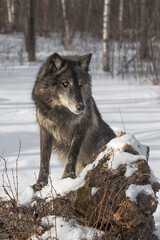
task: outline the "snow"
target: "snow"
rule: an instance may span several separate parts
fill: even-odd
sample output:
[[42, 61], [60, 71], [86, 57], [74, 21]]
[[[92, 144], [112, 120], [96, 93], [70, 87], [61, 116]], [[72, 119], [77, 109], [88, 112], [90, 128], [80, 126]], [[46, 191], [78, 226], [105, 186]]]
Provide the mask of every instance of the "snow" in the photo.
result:
[[59, 194], [62, 196], [66, 195], [68, 193], [77, 189], [85, 184], [85, 181], [84, 176], [80, 176], [75, 179], [67, 178], [63, 179], [59, 179], [54, 181], [50, 184], [45, 187], [39, 192], [38, 191], [36, 195], [39, 197], [46, 198], [48, 199], [46, 200], [50, 200], [50, 198], [55, 197]]
[[151, 185], [147, 184], [148, 185], [139, 185], [131, 184], [127, 190], [126, 191], [126, 196], [130, 198], [131, 201], [136, 202], [137, 202], [137, 199], [136, 198], [139, 193], [145, 193], [147, 195], [151, 195], [154, 199], [155, 197], [154, 192], [152, 188], [151, 189]]
[[91, 195], [97, 194], [96, 193], [99, 189], [100, 188], [92, 187], [91, 191]]
[[134, 163], [133, 165], [127, 165], [125, 175], [123, 176], [128, 177], [129, 177], [133, 175], [138, 169], [137, 167], [134, 167]]
[[115, 138], [111, 140], [108, 144], [108, 148], [115, 149], [115, 150], [118, 149], [116, 150], [122, 149], [122, 147], [126, 144], [131, 145], [133, 149], [139, 153], [141, 155], [145, 155], [146, 157], [147, 152], [147, 148], [146, 146], [141, 144], [135, 137], [133, 134], [128, 134], [128, 133], [118, 138]]
[[123, 165], [126, 164], [130, 164], [142, 159], [145, 159], [145, 156], [141, 155], [134, 155], [126, 152], [118, 151], [119, 152], [114, 152], [114, 153], [111, 158], [107, 163], [108, 163], [108, 167], [113, 169], [117, 169], [119, 166], [123, 164]]
[[[88, 240], [93, 239], [93, 236], [96, 236], [103, 235], [103, 232], [95, 231], [95, 228], [83, 227], [77, 224], [75, 220], [70, 220], [70, 222], [69, 223], [62, 219], [62, 217], [48, 216], [44, 218], [42, 220], [42, 224], [47, 225], [49, 224], [47, 223], [54, 225], [54, 227], [52, 227], [50, 231], [47, 231], [41, 236], [42, 240], [51, 239], [72, 240], [70, 239], [84, 239]], [[36, 237], [32, 237], [32, 240], [37, 240], [37, 238]], [[56, 228], [55, 226], [56, 224]]]
[[[160, 179], [160, 100], [160, 86], [153, 86], [146, 82], [145, 85], [139, 85], [131, 75], [128, 80], [122, 80], [120, 76], [115, 76], [114, 79], [109, 75], [104, 73], [100, 70], [101, 66], [101, 52], [93, 52], [93, 60], [91, 69], [92, 77], [93, 95], [104, 120], [113, 128], [116, 134], [120, 131], [124, 131], [130, 133], [114, 140], [109, 143], [108, 148], [118, 149], [110, 165], [116, 169], [121, 164], [127, 164], [126, 169], [126, 177], [132, 175], [136, 169], [133, 165], [137, 158], [146, 156], [146, 149], [145, 145], [150, 147], [150, 151], [149, 164], [153, 170], [151, 181], [157, 181], [154, 175]], [[11, 185], [14, 190], [14, 181], [12, 175], [12, 169], [14, 169], [14, 175], [16, 175], [16, 161], [18, 154], [21, 140], [20, 156], [18, 160], [18, 178], [19, 200], [21, 203], [28, 204], [33, 200], [34, 194], [31, 186], [35, 183], [38, 176], [39, 168], [39, 157], [40, 153], [39, 144], [39, 135], [38, 128], [36, 124], [35, 108], [31, 99], [31, 93], [38, 70], [41, 65], [40, 62], [29, 64], [26, 60], [26, 54], [24, 53], [24, 65], [20, 65], [16, 56], [24, 44], [20, 36], [4, 35], [0, 37], [0, 42], [11, 42], [15, 45], [14, 52], [5, 62], [5, 54], [2, 56], [4, 64], [0, 64], [0, 155], [7, 160], [7, 170]], [[86, 171], [92, 169], [104, 155], [108, 153], [107, 149], [95, 160], [94, 165], [90, 164], [86, 167], [78, 178], [74, 180], [68, 178], [61, 180], [64, 168], [58, 160], [54, 152], [51, 157], [50, 178], [53, 182], [47, 186], [39, 193], [48, 199], [53, 195], [58, 194], [65, 195], [69, 190], [74, 190], [85, 183], [85, 177]], [[43, 60], [51, 53], [54, 45], [54, 51], [67, 54], [60, 45], [60, 41], [56, 40], [56, 42], [52, 40], [39, 38], [37, 44], [37, 48], [38, 52], [37, 57], [38, 61]], [[84, 231], [80, 226], [75, 231], [61, 219], [57, 219], [57, 230], [61, 233], [63, 230], [63, 234], [58, 237], [62, 240], [62, 235], [66, 236], [70, 239], [78, 240]], [[130, 144], [140, 155], [140, 156], [123, 153], [124, 161], [119, 160], [122, 153], [121, 148], [126, 143]], [[6, 197], [2, 185], [2, 175], [4, 167], [4, 161], [0, 157], [0, 197]], [[155, 233], [160, 237], [160, 202], [154, 215], [155, 220], [158, 231]], [[138, 187], [132, 186], [128, 193], [131, 198], [135, 200], [137, 192], [143, 190]], [[84, 54], [93, 50], [84, 46], [85, 52], [80, 49], [76, 53]], [[153, 194], [150, 188], [146, 186], [142, 189], [149, 194]], [[74, 234], [79, 237], [69, 238]], [[158, 199], [160, 201], [160, 193], [157, 193]], [[6, 185], [9, 184], [5, 177]], [[59, 226], [64, 225], [63, 229]]]
[[[109, 168], [116, 169], [121, 165], [126, 165], [126, 168], [125, 177], [129, 177], [133, 175], [137, 170], [137, 169], [133, 163], [139, 160], [147, 160], [147, 148], [146, 146], [141, 144], [135, 137], [133, 134], [126, 134], [122, 136], [117, 138], [112, 139], [107, 145], [107, 153], [112, 152], [113, 149], [114, 151], [109, 161], [107, 163]], [[123, 152], [122, 150], [125, 144], [131, 145], [134, 150], [135, 150], [140, 154], [138, 155], [134, 155], [127, 152]]]

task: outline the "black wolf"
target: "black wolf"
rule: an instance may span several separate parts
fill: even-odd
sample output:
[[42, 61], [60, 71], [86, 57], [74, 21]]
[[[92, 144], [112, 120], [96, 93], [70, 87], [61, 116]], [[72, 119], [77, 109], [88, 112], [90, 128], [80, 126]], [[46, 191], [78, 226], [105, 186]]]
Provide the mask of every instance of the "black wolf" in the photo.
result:
[[56, 151], [61, 161], [66, 164], [63, 176], [63, 178], [70, 177], [75, 178], [90, 161], [90, 156], [98, 150], [115, 136], [113, 131], [102, 119], [91, 93], [91, 78], [88, 72], [89, 65], [92, 54], [88, 54], [83, 56], [61, 56], [54, 52], [47, 60], [40, 69], [33, 89], [32, 96], [36, 106], [37, 119], [40, 130], [40, 137], [41, 159], [39, 177], [37, 183], [32, 187], [36, 190], [39, 190], [48, 183], [49, 165], [52, 148]]

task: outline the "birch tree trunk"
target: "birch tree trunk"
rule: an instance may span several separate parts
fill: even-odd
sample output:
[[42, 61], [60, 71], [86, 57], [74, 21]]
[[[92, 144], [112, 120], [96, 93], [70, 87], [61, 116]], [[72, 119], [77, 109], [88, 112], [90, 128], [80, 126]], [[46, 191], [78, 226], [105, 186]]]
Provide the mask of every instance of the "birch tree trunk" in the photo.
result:
[[34, 61], [36, 60], [35, 51], [36, 42], [35, 37], [35, 0], [24, 0], [24, 4], [25, 18], [25, 40], [26, 50], [28, 53], [28, 61]]
[[109, 51], [109, 41], [110, 35], [109, 37], [110, 29], [110, 0], [104, 0], [104, 4], [103, 21], [103, 70], [106, 71], [110, 71], [109, 58], [110, 60]]
[[67, 17], [66, 12], [66, 0], [61, 0], [62, 8], [64, 23], [64, 27], [65, 35], [65, 39], [64, 44], [67, 45], [65, 46], [70, 45], [71, 41], [69, 31], [69, 26]]

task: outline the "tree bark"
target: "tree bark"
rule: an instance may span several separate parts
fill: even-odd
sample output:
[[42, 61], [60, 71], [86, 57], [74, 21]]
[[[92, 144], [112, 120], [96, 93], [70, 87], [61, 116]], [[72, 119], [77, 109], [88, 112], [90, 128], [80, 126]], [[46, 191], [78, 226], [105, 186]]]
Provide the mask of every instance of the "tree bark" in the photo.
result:
[[8, 29], [6, 30], [11, 31], [16, 31], [18, 27], [18, 22], [19, 12], [20, 8], [19, 10], [19, 4], [18, 0], [8, 0], [6, 1], [7, 11], [7, 15]]
[[109, 73], [110, 69], [109, 60], [110, 59], [109, 54], [109, 41], [110, 35], [109, 37], [110, 31], [110, 0], [104, 0], [104, 4], [103, 19], [103, 69], [104, 71], [108, 71]]
[[86, 34], [88, 32], [90, 19], [91, 15], [91, 11], [93, 2], [92, 0], [89, 1], [88, 14], [86, 22]]
[[7, 0], [7, 6], [8, 20], [8, 30], [11, 31], [13, 26], [14, 20], [14, 5], [12, 0]]
[[122, 40], [123, 26], [123, 0], [120, 0], [119, 5], [119, 39], [120, 45], [121, 47]]
[[147, 8], [146, 4], [147, 4], [146, 0], [141, 0], [141, 20], [140, 37], [140, 58], [143, 59], [147, 59], [149, 58], [149, 54], [148, 37], [148, 31], [147, 14]]
[[64, 21], [64, 25], [65, 35], [65, 39], [64, 44], [65, 46], [70, 45], [71, 41], [69, 31], [69, 25], [66, 12], [66, 0], [61, 0], [62, 8], [63, 17]]
[[28, 53], [28, 61], [35, 61], [36, 59], [35, 49], [36, 47], [35, 30], [35, 0], [24, 0], [24, 4], [25, 22], [25, 42], [26, 50]]

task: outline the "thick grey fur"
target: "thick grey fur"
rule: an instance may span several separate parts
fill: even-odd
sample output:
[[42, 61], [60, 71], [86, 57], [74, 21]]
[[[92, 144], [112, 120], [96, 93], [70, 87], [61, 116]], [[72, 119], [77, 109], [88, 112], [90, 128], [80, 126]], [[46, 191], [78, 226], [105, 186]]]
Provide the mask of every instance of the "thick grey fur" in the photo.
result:
[[91, 93], [91, 78], [88, 72], [89, 65], [92, 54], [88, 54], [83, 56], [61, 56], [55, 52], [47, 60], [40, 69], [33, 89], [32, 96], [36, 106], [37, 120], [40, 130], [40, 137], [41, 159], [39, 177], [37, 183], [32, 187], [36, 190], [39, 190], [48, 183], [49, 170], [50, 160], [52, 148], [56, 151], [61, 161], [66, 164], [63, 176], [63, 178], [68, 177], [75, 178], [91, 160], [90, 156], [97, 151], [110, 140], [115, 137], [113, 130], [103, 121]]

